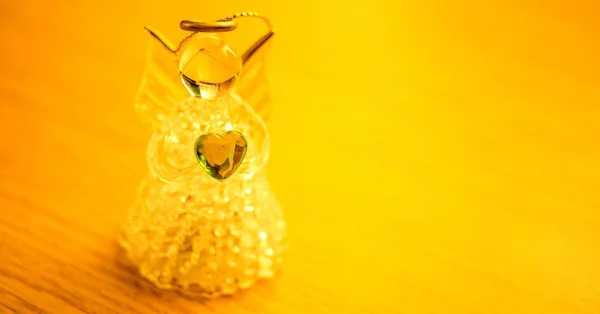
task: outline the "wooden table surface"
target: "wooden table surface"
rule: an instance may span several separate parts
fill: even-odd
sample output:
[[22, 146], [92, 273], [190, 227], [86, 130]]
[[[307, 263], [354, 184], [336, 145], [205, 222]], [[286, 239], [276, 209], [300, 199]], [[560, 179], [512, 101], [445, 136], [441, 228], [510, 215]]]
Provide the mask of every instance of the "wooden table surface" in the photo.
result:
[[[274, 1], [180, 2], [27, 0], [1, 2], [0, 7], [0, 284], [0, 313], [461, 313], [600, 314], [600, 11], [598, 1], [502, 1], [495, 5], [481, 1], [367, 1], [360, 5], [350, 1]], [[272, 18], [278, 33], [269, 57], [269, 76], [276, 109], [269, 123], [273, 148], [267, 172], [287, 217], [290, 248], [281, 274], [233, 297], [201, 301], [154, 288], [124, 263], [116, 241], [139, 182], [146, 172], [145, 147], [150, 134], [133, 110], [133, 100], [143, 70], [147, 36], [141, 28], [149, 23], [176, 41], [184, 35], [177, 30], [180, 19], [213, 19], [243, 10], [256, 10]]]

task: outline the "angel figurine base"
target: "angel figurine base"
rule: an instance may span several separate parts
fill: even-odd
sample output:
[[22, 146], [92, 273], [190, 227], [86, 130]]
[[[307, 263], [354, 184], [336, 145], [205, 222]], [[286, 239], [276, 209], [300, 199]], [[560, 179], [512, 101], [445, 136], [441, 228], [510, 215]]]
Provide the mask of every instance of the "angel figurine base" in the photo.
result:
[[150, 172], [142, 183], [126, 224], [120, 242], [131, 262], [137, 266], [141, 275], [161, 288], [182, 290], [208, 297], [233, 294], [240, 289], [248, 288], [258, 279], [272, 277], [281, 264], [285, 246], [286, 227], [280, 207], [269, 185], [264, 169], [269, 156], [269, 136], [265, 122], [270, 102], [265, 86], [261, 53], [267, 40], [274, 34], [271, 30], [238, 58], [219, 32], [233, 31], [238, 25], [232, 21], [240, 17], [258, 17], [253, 13], [243, 13], [214, 22], [183, 21], [180, 27], [193, 32], [175, 48], [154, 31], [149, 32], [162, 45], [159, 50], [150, 50], [145, 74], [136, 103], [137, 112], [152, 125], [153, 133], [148, 145], [147, 159]]
[[251, 286], [258, 278], [271, 278], [282, 262], [283, 242], [285, 235], [285, 224], [279, 207], [270, 189], [264, 173], [260, 173], [250, 178], [236, 177], [229, 180], [226, 185], [214, 180], [198, 180], [182, 186], [176, 186], [164, 182], [151, 175], [142, 182], [138, 196], [127, 223], [121, 243], [126, 250], [130, 260], [138, 266], [141, 274], [159, 287], [183, 289], [207, 296], [227, 295]]

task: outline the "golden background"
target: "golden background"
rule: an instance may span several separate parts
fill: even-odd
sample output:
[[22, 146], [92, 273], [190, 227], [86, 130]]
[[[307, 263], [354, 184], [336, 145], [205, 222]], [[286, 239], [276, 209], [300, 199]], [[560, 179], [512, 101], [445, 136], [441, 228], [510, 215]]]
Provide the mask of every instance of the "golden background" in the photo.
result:
[[[600, 4], [596, 1], [385, 1], [156, 1], [25, 1], [3, 1], [0, 5], [1, 54], [0, 69], [0, 312], [101, 313], [512, 313], [600, 313], [600, 40]], [[121, 264], [116, 239], [139, 182], [146, 172], [145, 147], [150, 134], [133, 110], [133, 100], [142, 74], [148, 37], [142, 26], [151, 25], [176, 42], [185, 34], [177, 30], [180, 19], [215, 19], [243, 10], [257, 11], [271, 18], [277, 33], [268, 58], [268, 75], [276, 109], [269, 123], [273, 146], [267, 172], [288, 220], [290, 248], [281, 276], [230, 298], [201, 302], [155, 289]]]

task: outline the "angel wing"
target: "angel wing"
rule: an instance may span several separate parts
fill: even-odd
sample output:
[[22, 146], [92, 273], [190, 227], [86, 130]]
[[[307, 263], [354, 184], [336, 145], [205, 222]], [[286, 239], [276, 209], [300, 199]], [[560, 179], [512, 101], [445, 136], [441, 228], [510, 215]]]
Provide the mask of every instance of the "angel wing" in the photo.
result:
[[240, 78], [234, 90], [243, 100], [247, 102], [262, 119], [266, 122], [273, 109], [273, 104], [271, 100], [266, 77], [265, 64], [266, 55], [272, 41], [273, 32], [270, 32], [262, 37], [245, 52], [242, 57], [243, 66]]
[[177, 56], [169, 47], [169, 43], [163, 40], [159, 41], [160, 35], [149, 29], [148, 30], [153, 37], [149, 43], [146, 59], [145, 72], [136, 97], [135, 108], [144, 121], [148, 123], [154, 128], [161, 124], [178, 103], [190, 95], [181, 82], [180, 75], [178, 71]]
[[[181, 81], [176, 53], [176, 49], [157, 32], [147, 29], [153, 37], [150, 41], [147, 54], [145, 72], [136, 97], [135, 106], [136, 110], [143, 120], [155, 128], [162, 123], [171, 111], [184, 99], [191, 96]], [[255, 110], [265, 122], [272, 110], [272, 105], [267, 85], [264, 67], [266, 50], [274, 32], [270, 32], [262, 37], [243, 54], [242, 58], [243, 64], [242, 73], [237, 83], [234, 91]]]

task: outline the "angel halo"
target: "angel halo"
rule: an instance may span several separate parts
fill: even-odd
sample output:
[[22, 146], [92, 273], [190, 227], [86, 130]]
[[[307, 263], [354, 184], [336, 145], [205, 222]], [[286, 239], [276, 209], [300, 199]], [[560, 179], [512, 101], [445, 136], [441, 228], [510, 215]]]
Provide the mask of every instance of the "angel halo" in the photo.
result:
[[[285, 245], [286, 227], [280, 207], [269, 185], [263, 168], [269, 157], [269, 135], [265, 124], [272, 107], [265, 79], [264, 58], [267, 44], [274, 34], [267, 20], [254, 13], [240, 13], [212, 22], [182, 20], [180, 28], [193, 32], [175, 47], [155, 31], [147, 29], [153, 38], [147, 54], [146, 70], [139, 89], [135, 106], [138, 113], [152, 127], [153, 133], [148, 144], [147, 159], [150, 171], [141, 184], [120, 240], [131, 262], [137, 266], [141, 275], [160, 287], [194, 292], [204, 296], [227, 295], [251, 286], [257, 279], [272, 277], [281, 264]], [[243, 17], [259, 18], [267, 22], [268, 31], [240, 56], [227, 44], [222, 33], [236, 30], [236, 20]]]

